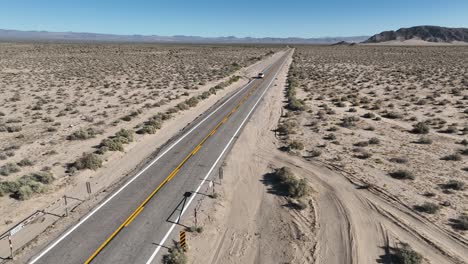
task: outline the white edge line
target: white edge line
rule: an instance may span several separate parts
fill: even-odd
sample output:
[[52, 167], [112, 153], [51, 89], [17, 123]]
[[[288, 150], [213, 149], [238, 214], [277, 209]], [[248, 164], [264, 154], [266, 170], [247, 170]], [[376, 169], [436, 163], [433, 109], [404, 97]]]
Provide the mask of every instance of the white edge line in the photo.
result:
[[233, 95], [216, 109], [212, 112], [180, 138], [175, 142], [167, 149], [160, 155], [158, 156], [149, 164], [118, 190], [81, 220], [74, 226], [66, 232], [53, 243], [45, 249], [38, 255], [29, 262], [29, 264], [33, 264], [35, 263], [52, 249], [81, 225], [105, 205], [118, 194], [130, 184], [135, 180], [144, 172], [162, 157], [182, 140], [191, 133], [199, 126], [215, 113], [238, 94], [244, 90], [254, 82], [251, 81]]
[[234, 139], [237, 135], [244, 124], [248, 119], [266, 92], [269, 90], [270, 86], [276, 77], [283, 67], [287, 60], [285, 60], [280, 67], [278, 71], [272, 79], [268, 85], [247, 115], [227, 144], [212, 166], [199, 185], [195, 191], [193, 196], [189, 200], [179, 216], [176, 219], [163, 238], [155, 250], [146, 263], [147, 264], [151, 264], [154, 259], [169, 236], [172, 232], [176, 225], [176, 224], [183, 215], [194, 199], [204, 183], [205, 183], [207, 179], [222, 157], [232, 143]]

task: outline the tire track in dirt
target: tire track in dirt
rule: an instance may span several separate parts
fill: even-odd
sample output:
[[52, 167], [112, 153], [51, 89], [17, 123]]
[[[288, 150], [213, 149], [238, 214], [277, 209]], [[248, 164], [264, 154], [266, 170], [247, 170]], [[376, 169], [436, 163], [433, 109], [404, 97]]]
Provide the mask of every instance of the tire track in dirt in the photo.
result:
[[265, 159], [268, 159], [277, 166], [288, 166], [307, 179], [318, 193], [316, 198], [318, 217], [317, 246], [314, 256], [316, 263], [386, 263], [389, 257], [389, 247], [395, 247], [400, 241], [408, 243], [432, 263], [468, 263], [468, 247], [464, 239], [437, 226], [403, 204], [396, 198], [380, 190], [361, 188], [362, 184], [353, 184], [353, 179], [349, 179], [336, 170], [332, 170], [321, 164], [304, 160], [300, 157], [290, 155], [277, 151], [273, 152], [263, 153]]

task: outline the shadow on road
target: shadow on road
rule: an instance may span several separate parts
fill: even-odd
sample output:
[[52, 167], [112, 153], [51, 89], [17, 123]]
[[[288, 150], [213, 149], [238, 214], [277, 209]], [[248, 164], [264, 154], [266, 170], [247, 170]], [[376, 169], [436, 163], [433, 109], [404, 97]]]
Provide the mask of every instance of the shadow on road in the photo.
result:
[[169, 250], [170, 248], [161, 244], [156, 243], [152, 242], [154, 243], [150, 243], [157, 246], [160, 246]]
[[181, 214], [185, 207], [189, 197], [194, 194], [191, 192], [185, 192], [183, 196], [180, 201], [165, 221], [176, 224], [181, 226], [185, 228], [189, 228], [188, 227], [182, 224], [180, 224], [177, 220], [176, 222], [177, 219]]

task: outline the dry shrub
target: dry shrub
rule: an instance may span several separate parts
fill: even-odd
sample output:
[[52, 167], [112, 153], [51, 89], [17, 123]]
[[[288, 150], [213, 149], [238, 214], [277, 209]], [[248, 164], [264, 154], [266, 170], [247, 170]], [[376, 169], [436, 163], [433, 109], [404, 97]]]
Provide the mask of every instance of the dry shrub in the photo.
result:
[[177, 245], [169, 249], [168, 254], [163, 256], [163, 263], [166, 264], [183, 264], [187, 263], [188, 260], [187, 257], [185, 250], [177, 244]]
[[87, 169], [96, 170], [101, 167], [102, 167], [102, 160], [97, 154], [91, 153], [83, 153], [82, 157], [79, 158], [73, 165], [76, 169], [81, 170]]
[[399, 169], [389, 173], [390, 176], [396, 179], [407, 179], [414, 180], [415, 178], [415, 177], [413, 173], [407, 170], [401, 169]]
[[429, 126], [424, 122], [419, 122], [413, 125], [413, 127], [412, 132], [418, 134], [428, 134], [430, 130]]
[[413, 208], [418, 211], [427, 213], [429, 214], [433, 214], [438, 212], [440, 208], [440, 206], [436, 204], [430, 202], [426, 202], [421, 205], [418, 205]]
[[299, 198], [304, 196], [308, 194], [309, 190], [309, 189], [305, 180], [306, 179], [298, 179], [288, 167], [283, 167], [275, 171], [275, 175], [279, 181], [280, 185], [287, 191], [288, 196], [295, 198]]

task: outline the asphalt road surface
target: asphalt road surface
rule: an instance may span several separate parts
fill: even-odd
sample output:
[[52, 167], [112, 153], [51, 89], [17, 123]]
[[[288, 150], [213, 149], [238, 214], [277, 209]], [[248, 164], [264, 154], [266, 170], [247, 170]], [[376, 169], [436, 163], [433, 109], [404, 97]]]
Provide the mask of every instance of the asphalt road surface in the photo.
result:
[[[30, 263], [159, 263], [162, 255], [166, 250], [160, 245], [171, 246], [176, 234], [175, 230], [181, 230], [177, 222], [185, 198], [184, 213], [193, 211], [190, 204], [204, 193], [199, 190], [205, 190], [212, 178], [218, 176], [218, 167], [258, 104], [273, 82], [292, 50], [288, 51], [265, 69], [265, 76], [262, 80], [253, 78], [251, 82], [225, 98], [201, 115], [161, 150], [159, 155], [142, 170], [130, 179], [80, 221], [47, 246], [37, 255], [31, 259]], [[165, 133], [162, 129], [159, 133]]]

